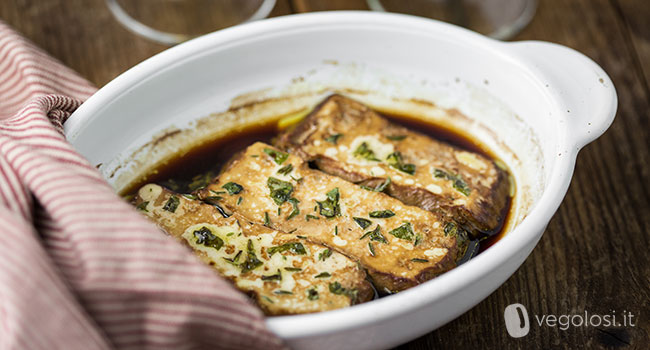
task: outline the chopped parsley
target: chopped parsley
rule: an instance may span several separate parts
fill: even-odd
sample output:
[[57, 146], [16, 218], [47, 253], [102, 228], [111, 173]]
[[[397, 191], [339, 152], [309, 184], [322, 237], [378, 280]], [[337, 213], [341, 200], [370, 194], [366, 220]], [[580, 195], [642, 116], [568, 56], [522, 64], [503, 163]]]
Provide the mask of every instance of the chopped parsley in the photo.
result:
[[323, 261], [324, 261], [329, 257], [332, 255], [332, 250], [328, 248], [323, 251], [319, 253], [318, 260]]
[[307, 291], [307, 296], [308, 300], [314, 301], [319, 299], [319, 295], [317, 291], [313, 288]]
[[178, 197], [172, 195], [165, 204], [162, 209], [173, 213], [175, 212], [177, 208], [180, 203], [180, 201]]
[[424, 263], [426, 263], [430, 261], [426, 259], [414, 258], [410, 260], [413, 262]]
[[147, 207], [149, 203], [149, 201], [145, 201], [143, 202], [142, 202], [136, 206], [136, 209], [143, 211], [148, 212]]
[[243, 186], [234, 182], [229, 182], [222, 186], [222, 188], [225, 188], [229, 195], [239, 194], [243, 189]]
[[264, 226], [269, 227], [270, 227], [271, 224], [269, 214], [268, 216], [268, 212], [264, 212]]
[[451, 222], [448, 222], [444, 227], [444, 235], [453, 237], [457, 236], [458, 230], [458, 229], [455, 223]]
[[344, 135], [340, 133], [336, 133], [338, 134], [333, 134], [325, 138], [325, 141], [335, 144], [337, 144], [338, 139]]
[[272, 247], [267, 250], [269, 257], [273, 256], [273, 254], [288, 251], [295, 254], [301, 255], [305, 255], [306, 251], [302, 243], [298, 242], [292, 242], [286, 243], [281, 245]]
[[281, 168], [276, 172], [283, 175], [288, 175], [293, 169], [293, 165], [291, 164], [289, 164]]
[[372, 242], [368, 242], [368, 246], [369, 250], [371, 256], [376, 256], [376, 255]]
[[279, 295], [291, 295], [294, 294], [290, 291], [282, 290], [276, 290], [275, 289], [274, 294]]
[[339, 282], [332, 282], [334, 283], [329, 283], [329, 291], [334, 294], [339, 295], [345, 295], [347, 296], [351, 299], [356, 299], [358, 291], [355, 289], [349, 289], [343, 288]]
[[281, 165], [288, 158], [289, 154], [281, 151], [276, 150], [269, 148], [264, 148], [264, 153], [265, 153], [271, 157], [272, 157], [276, 164]]
[[242, 270], [242, 273], [246, 273], [259, 267], [264, 264], [257, 258], [255, 252], [253, 242], [249, 238], [247, 245], [247, 256], [246, 260], [239, 265]]
[[210, 184], [211, 181], [215, 174], [211, 171], [208, 172], [203, 174], [199, 174], [193, 177], [192, 176], [191, 182], [187, 185], [187, 189], [191, 192], [205, 187]]
[[339, 201], [340, 197], [340, 193], [338, 187], [337, 187], [326, 193], [327, 199], [323, 201], [316, 201], [320, 209], [320, 215], [325, 217], [332, 218], [341, 214]]
[[237, 205], [240, 205], [242, 203], [243, 199], [243, 198], [244, 197], [240, 196], [237, 201]]
[[362, 142], [360, 146], [354, 151], [353, 155], [356, 157], [372, 161], [380, 161], [376, 157], [373, 151], [369, 148], [367, 143], [366, 142]]
[[405, 223], [398, 227], [388, 232], [392, 235], [398, 238], [403, 239], [409, 241], [411, 241], [415, 239], [415, 235], [413, 231], [411, 223], [407, 222], [405, 222]]
[[237, 254], [232, 258], [226, 258], [224, 257], [223, 259], [228, 262], [234, 265], [237, 265], [238, 260], [241, 255], [242, 251], [243, 250], [239, 250]]
[[319, 220], [320, 218], [316, 216], [309, 214], [308, 213], [305, 217], [307, 222], [311, 219]]
[[196, 243], [209, 247], [216, 248], [214, 249], [219, 250], [224, 244], [223, 240], [217, 236], [213, 234], [211, 230], [204, 226], [198, 230], [194, 230], [193, 234], [196, 239]]
[[375, 229], [367, 232], [359, 238], [362, 240], [367, 237], [372, 241], [376, 241], [387, 244], [388, 242], [381, 232], [381, 228], [378, 224]]
[[276, 274], [272, 275], [261, 276], [261, 279], [264, 281], [281, 281], [282, 279], [281, 271], [279, 269]]
[[262, 296], [263, 299], [272, 304], [275, 302], [270, 298], [266, 296]]
[[353, 217], [353, 219], [362, 229], [366, 229], [368, 227], [372, 224], [372, 221], [364, 218], [357, 217]]
[[379, 210], [377, 211], [373, 211], [369, 213], [369, 216], [372, 218], [389, 218], [393, 216], [395, 216], [395, 214], [393, 211], [389, 210]]
[[393, 152], [388, 156], [386, 160], [389, 165], [394, 168], [402, 172], [412, 175], [414, 175], [417, 167], [413, 164], [405, 164], [403, 161], [402, 156], [400, 152]]
[[460, 192], [466, 196], [470, 196], [471, 190], [467, 183], [465, 182], [459, 174], [453, 174], [437, 168], [434, 171], [434, 176], [437, 178], [443, 178], [452, 181], [453, 188]]
[[293, 208], [292, 212], [287, 216], [286, 220], [289, 220], [296, 216], [300, 213], [300, 209], [299, 209], [298, 205], [300, 202], [299, 200], [293, 197], [289, 199], [288, 202], [292, 204]]
[[302, 269], [301, 268], [289, 267], [288, 267], [283, 268], [287, 271], [294, 272], [302, 271]]
[[388, 186], [391, 182], [391, 178], [389, 177], [387, 177], [385, 181], [375, 187], [374, 188], [362, 185], [360, 186], [364, 189], [370, 191], [379, 192], [383, 192]]
[[267, 181], [267, 185], [270, 191], [270, 196], [278, 206], [282, 204], [290, 199], [294, 189], [292, 183], [278, 179], [273, 177], [269, 177]]
[[327, 272], [321, 272], [323, 273], [319, 273], [319, 274], [314, 276], [314, 278], [327, 278], [331, 277], [331, 274]]
[[406, 135], [389, 135], [391, 136], [386, 136], [387, 139], [394, 141], [400, 141], [405, 139], [406, 137]]

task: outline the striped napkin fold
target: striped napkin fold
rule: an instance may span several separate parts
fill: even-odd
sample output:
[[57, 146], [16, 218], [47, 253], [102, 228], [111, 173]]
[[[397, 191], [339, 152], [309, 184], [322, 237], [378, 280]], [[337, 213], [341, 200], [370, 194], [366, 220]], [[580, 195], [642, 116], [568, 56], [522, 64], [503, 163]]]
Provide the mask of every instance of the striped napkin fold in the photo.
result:
[[0, 22], [0, 349], [284, 349], [282, 342], [266, 329], [263, 315], [248, 299], [208, 267], [200, 263], [189, 251], [166, 236], [117, 196], [96, 170], [67, 143], [61, 130], [66, 119], [95, 89], [92, 85]]

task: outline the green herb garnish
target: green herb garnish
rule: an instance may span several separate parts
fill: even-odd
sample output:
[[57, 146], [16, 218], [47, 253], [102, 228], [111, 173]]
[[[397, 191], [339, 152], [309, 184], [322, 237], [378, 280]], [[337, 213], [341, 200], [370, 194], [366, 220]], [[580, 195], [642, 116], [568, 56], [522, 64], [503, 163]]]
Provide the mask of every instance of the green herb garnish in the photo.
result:
[[274, 301], [272, 299], [266, 296], [262, 296], [262, 298], [270, 303], [272, 303], [273, 305]]
[[240, 185], [234, 182], [229, 182], [222, 186], [222, 188], [225, 188], [229, 195], [232, 195], [240, 193], [243, 189], [243, 186]]
[[360, 146], [354, 151], [353, 156], [357, 157], [372, 161], [380, 161], [376, 157], [374, 153], [368, 146], [366, 142], [362, 142]]
[[374, 256], [376, 255], [375, 252], [372, 242], [368, 242], [368, 246], [371, 256], [375, 257]]
[[424, 263], [426, 263], [430, 261], [426, 259], [414, 258], [410, 260], [413, 262]]
[[415, 235], [413, 231], [411, 223], [407, 222], [404, 223], [404, 224], [388, 232], [390, 234], [398, 238], [403, 239], [408, 241], [412, 241], [415, 237]]
[[244, 197], [240, 196], [237, 201], [237, 205], [240, 205], [242, 203], [243, 199], [243, 198]]
[[393, 135], [389, 136], [386, 136], [387, 139], [394, 141], [400, 141], [405, 139], [406, 137], [406, 135]]
[[145, 201], [143, 202], [142, 202], [136, 206], [136, 209], [143, 211], [148, 212], [147, 207], [149, 203], [149, 201]]
[[444, 235], [453, 237], [457, 236], [458, 230], [458, 229], [455, 223], [451, 222], [448, 222], [444, 227]]
[[391, 182], [391, 178], [389, 177], [387, 177], [385, 181], [381, 184], [374, 188], [374, 191], [377, 192], [383, 192], [388, 186]]
[[358, 291], [355, 289], [349, 289], [343, 288], [341, 284], [338, 282], [332, 282], [334, 283], [329, 283], [329, 289], [331, 293], [338, 295], [345, 295], [349, 297], [351, 299], [356, 299]]
[[278, 290], [274, 291], [274, 294], [279, 295], [290, 295], [294, 294], [290, 291], [282, 290]]
[[271, 224], [269, 214], [268, 216], [268, 212], [264, 212], [264, 226], [269, 227], [270, 227]]
[[280, 165], [288, 158], [289, 154], [287, 153], [276, 150], [269, 148], [264, 148], [264, 152], [273, 158], [274, 162]]
[[193, 177], [191, 182], [187, 185], [187, 189], [191, 192], [205, 187], [210, 184], [211, 181], [214, 177], [214, 173], [210, 171], [209, 172], [202, 174], [197, 175]]
[[453, 188], [460, 192], [466, 196], [470, 196], [471, 190], [467, 183], [465, 182], [459, 174], [452, 174], [440, 169], [434, 169], [434, 176], [437, 178], [443, 178], [452, 181]]
[[223, 197], [219, 196], [207, 196], [209, 197], [204, 197], [203, 200], [204, 201], [210, 204], [214, 204], [223, 199]]
[[192, 200], [196, 200], [199, 198], [196, 195], [192, 194], [182, 194], [182, 196], [188, 199]]
[[325, 141], [335, 144], [337, 144], [338, 139], [344, 135], [342, 134], [338, 133], [329, 136], [325, 138]]
[[239, 250], [237, 254], [232, 258], [226, 258], [224, 257], [223, 259], [228, 262], [234, 265], [237, 265], [238, 260], [241, 255], [242, 251], [243, 250]]
[[353, 219], [362, 229], [366, 229], [368, 227], [372, 224], [372, 221], [369, 220], [364, 218], [357, 217], [353, 217]]
[[179, 198], [176, 196], [171, 196], [165, 204], [162, 209], [173, 213], [175, 212], [180, 202]]
[[247, 256], [246, 260], [239, 265], [242, 270], [242, 273], [246, 273], [259, 267], [264, 264], [257, 258], [255, 252], [253, 242], [249, 238], [247, 245]]
[[270, 191], [270, 196], [278, 206], [290, 199], [294, 189], [292, 184], [286, 181], [281, 180], [273, 177], [269, 177], [267, 181], [267, 185]]
[[332, 250], [328, 248], [323, 251], [319, 253], [318, 260], [323, 261], [324, 261], [329, 257], [332, 255]]
[[301, 255], [305, 255], [306, 251], [302, 243], [298, 242], [292, 242], [286, 243], [281, 245], [272, 247], [267, 250], [269, 257], [273, 256], [273, 254], [288, 251], [295, 254]]
[[319, 217], [309, 214], [308, 213], [305, 217], [307, 222], [311, 219], [319, 220]]
[[302, 269], [301, 268], [289, 267], [288, 267], [283, 268], [287, 271], [294, 272], [302, 271]]
[[277, 173], [285, 175], [288, 175], [293, 169], [293, 165], [291, 164], [289, 164], [281, 168], [277, 171]]
[[405, 164], [403, 161], [402, 156], [400, 152], [393, 152], [388, 156], [386, 160], [389, 165], [394, 168], [407, 174], [414, 175], [417, 167], [413, 164]]
[[381, 232], [381, 228], [378, 224], [375, 229], [367, 232], [359, 238], [362, 240], [367, 237], [372, 241], [376, 241], [387, 244], [388, 242]]
[[329, 191], [326, 195], [327, 199], [323, 201], [316, 201], [320, 209], [320, 215], [330, 218], [340, 215], [340, 205], [339, 203], [340, 195], [338, 187]]
[[413, 244], [414, 246], [418, 246], [421, 243], [422, 237], [420, 234], [416, 234], [414, 243]]
[[314, 301], [319, 299], [319, 295], [317, 291], [316, 290], [312, 288], [307, 291], [307, 296], [308, 300]]
[[388, 186], [391, 182], [391, 178], [389, 177], [387, 177], [385, 181], [375, 187], [374, 188], [363, 185], [359, 186], [362, 188], [369, 191], [379, 192], [383, 192]]
[[319, 274], [314, 276], [314, 278], [327, 278], [331, 277], [331, 274], [327, 272], [321, 272], [323, 273], [319, 273]]
[[393, 216], [395, 216], [395, 214], [393, 211], [389, 210], [380, 210], [378, 211], [373, 211], [369, 213], [369, 216], [372, 218], [389, 218]]
[[211, 230], [204, 226], [198, 230], [194, 231], [193, 234], [196, 239], [196, 243], [209, 247], [216, 248], [214, 249], [219, 250], [224, 244], [223, 240], [217, 236], [213, 234]]
[[264, 281], [272, 281], [276, 280], [277, 281], [281, 281], [282, 279], [281, 271], [279, 269], [276, 274], [272, 275], [263, 276], [260, 278]]

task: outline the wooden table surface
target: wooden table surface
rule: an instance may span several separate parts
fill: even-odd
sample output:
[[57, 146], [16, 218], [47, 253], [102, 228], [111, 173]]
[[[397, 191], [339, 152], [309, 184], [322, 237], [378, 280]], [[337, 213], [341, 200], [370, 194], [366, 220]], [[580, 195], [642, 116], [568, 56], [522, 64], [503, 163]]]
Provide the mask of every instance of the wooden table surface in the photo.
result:
[[[616, 348], [650, 349], [650, 198], [650, 107], [650, 0], [541, 0], [533, 22], [513, 40], [545, 40], [575, 48], [598, 62], [611, 77], [618, 91], [619, 107], [615, 122], [605, 134], [580, 152], [568, 194], [535, 250], [518, 271], [501, 287], [473, 309], [438, 330], [399, 347], [403, 349], [455, 348], [462, 349], [502, 348], [537, 349], [563, 348], [568, 349]], [[116, 22], [102, 0], [1, 0], [0, 17], [38, 45], [100, 87], [130, 67], [166, 48], [130, 33]], [[516, 339], [509, 337], [504, 326], [503, 309], [512, 302], [526, 305], [530, 314], [579, 314], [584, 313], [606, 315], [615, 310], [621, 321], [624, 311], [633, 313], [635, 327], [571, 327], [564, 331], [556, 327], [539, 327], [532, 323], [530, 335]], [[279, 0], [271, 15], [276, 16], [297, 12], [345, 9], [367, 9], [365, 0], [328, 1], [318, 0]]]

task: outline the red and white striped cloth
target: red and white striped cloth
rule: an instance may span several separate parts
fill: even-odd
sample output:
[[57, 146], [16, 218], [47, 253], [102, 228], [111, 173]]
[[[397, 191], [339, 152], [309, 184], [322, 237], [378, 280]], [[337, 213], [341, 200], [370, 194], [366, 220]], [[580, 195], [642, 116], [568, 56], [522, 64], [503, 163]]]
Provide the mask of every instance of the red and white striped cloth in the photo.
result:
[[247, 298], [201, 263], [187, 250], [166, 236], [118, 197], [95, 169], [68, 144], [62, 134], [62, 123], [95, 89], [92, 85], [21, 37], [0, 21], [0, 195], [0, 349], [282, 349], [285, 345], [265, 328], [263, 315]]

